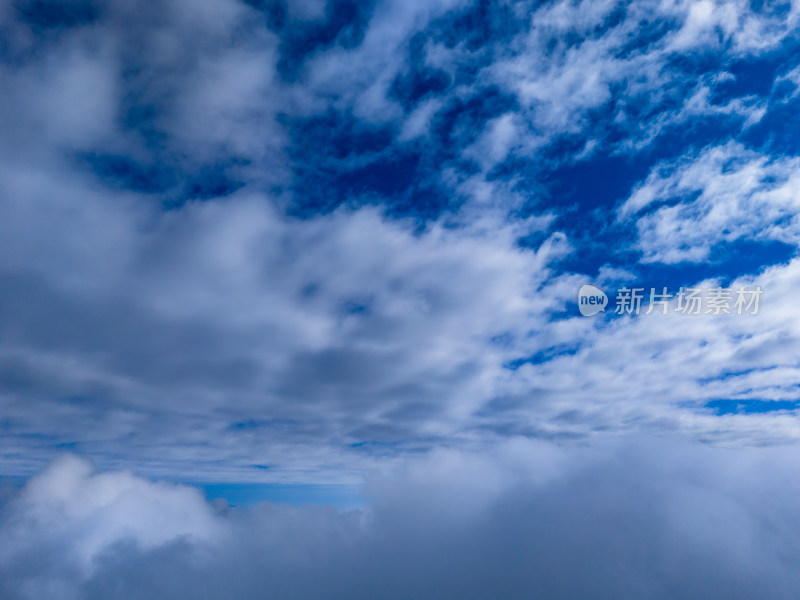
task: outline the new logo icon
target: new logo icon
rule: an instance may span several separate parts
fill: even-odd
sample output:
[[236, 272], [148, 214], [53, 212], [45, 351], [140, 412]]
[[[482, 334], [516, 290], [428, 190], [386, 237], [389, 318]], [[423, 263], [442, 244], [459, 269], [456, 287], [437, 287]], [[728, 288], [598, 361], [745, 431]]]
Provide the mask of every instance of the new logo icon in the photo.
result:
[[586, 284], [581, 287], [578, 294], [578, 306], [580, 313], [584, 316], [591, 316], [605, 310], [608, 303], [608, 298], [604, 292], [598, 288], [590, 284]]

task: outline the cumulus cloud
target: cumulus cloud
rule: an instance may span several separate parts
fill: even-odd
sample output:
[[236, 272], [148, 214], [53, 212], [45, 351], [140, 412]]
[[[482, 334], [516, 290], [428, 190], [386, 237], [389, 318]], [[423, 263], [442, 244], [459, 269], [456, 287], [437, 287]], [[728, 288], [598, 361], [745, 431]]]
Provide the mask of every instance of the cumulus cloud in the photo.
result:
[[126, 473], [96, 473], [80, 458], [61, 459], [29, 483], [2, 514], [0, 598], [13, 600], [50, 596], [62, 598], [325, 598], [395, 598], [434, 595], [440, 596], [525, 598], [538, 595], [556, 598], [636, 596], [646, 598], [791, 598], [799, 583], [793, 559], [798, 551], [796, 498], [799, 467], [795, 452], [775, 449], [754, 454], [662, 440], [624, 439], [589, 448], [565, 448], [541, 442], [513, 440], [482, 454], [444, 450], [374, 478], [368, 487], [369, 505], [364, 511], [338, 512], [331, 509], [263, 504], [249, 509], [214, 510], [188, 488], [143, 480]]
[[[36, 561], [58, 559], [63, 566], [85, 576], [92, 571], [94, 558], [100, 551], [122, 539], [130, 539], [144, 550], [155, 548], [179, 538], [190, 537], [197, 541], [210, 539], [221, 532], [199, 490], [149, 482], [125, 472], [95, 474], [85, 459], [68, 455], [56, 461], [43, 473], [31, 480], [9, 506], [10, 512], [4, 524], [2, 550], [5, 562], [16, 558]], [[45, 593], [48, 582], [31, 581], [28, 588], [33, 595]], [[48, 549], [45, 555], [37, 554], [44, 548]]]

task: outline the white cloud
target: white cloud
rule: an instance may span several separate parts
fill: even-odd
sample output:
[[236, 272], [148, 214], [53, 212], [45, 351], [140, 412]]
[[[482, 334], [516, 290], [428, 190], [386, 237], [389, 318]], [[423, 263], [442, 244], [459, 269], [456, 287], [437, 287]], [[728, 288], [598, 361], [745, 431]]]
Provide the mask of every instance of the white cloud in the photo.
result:
[[[766, 342], [754, 331], [681, 321], [681, 344], [651, 319], [604, 328], [589, 320], [550, 316], [563, 311], [585, 277], [553, 270], [577, 246], [554, 226], [563, 208], [545, 206], [533, 183], [516, 186], [528, 172], [500, 181], [486, 175], [500, 160], [523, 157], [535, 164], [538, 149], [566, 131], [587, 137], [581, 157], [605, 150], [601, 135], [587, 133], [592, 110], [619, 99], [616, 116], [631, 125], [636, 143], [656, 129], [703, 115], [731, 114], [750, 124], [764, 107], [747, 95], [714, 105], [709, 91], [716, 82], [664, 67], [675, 54], [669, 27], [647, 44], [638, 43], [644, 19], [665, 17], [696, 32], [681, 41], [685, 52], [705, 48], [707, 32], [722, 26], [737, 56], [765, 48], [746, 41], [758, 27], [769, 29], [773, 48], [789, 31], [736, 3], [737, 19], [687, 3], [630, 3], [615, 22], [614, 3], [556, 2], [538, 8], [512, 7], [522, 29], [498, 45], [470, 50], [464, 40], [449, 48], [434, 35], [424, 44], [424, 60], [452, 75], [474, 60], [475, 73], [407, 113], [386, 91], [406, 65], [409, 39], [437, 17], [463, 5], [389, 2], [371, 11], [363, 45], [311, 53], [293, 84], [276, 73], [281, 42], [243, 2], [174, 3], [153, 13], [124, 2], [109, 6], [101, 22], [61, 33], [8, 73], [4, 86], [0, 237], [3, 397], [10, 432], [1, 441], [9, 473], [29, 474], [61, 445], [78, 445], [111, 466], [135, 459], [146, 474], [181, 475], [188, 466], [212, 479], [357, 480], [381, 458], [350, 448], [361, 440], [385, 443], [393, 456], [448, 444], [470, 447], [507, 430], [531, 436], [588, 435], [597, 430], [658, 427], [726, 441], [765, 443], [795, 439], [797, 425], [786, 415], [711, 417], [675, 405], [709, 398], [697, 382], [705, 374], [720, 373], [726, 359]], [[379, 209], [346, 209], [302, 220], [285, 216], [294, 161], [303, 162], [302, 147], [289, 159], [290, 120], [337, 110], [385, 126], [409, 145], [432, 143], [425, 135], [438, 112], [494, 83], [520, 101], [467, 121], [464, 146], [445, 149], [478, 160], [483, 171], [464, 175], [450, 162], [430, 169], [458, 208], [424, 225], [387, 218]], [[731, 145], [657, 168], [621, 209], [620, 217], [637, 223], [646, 260], [669, 262], [705, 259], [713, 243], [749, 238], [797, 241], [795, 159], [771, 159]], [[145, 193], [125, 190], [124, 174], [103, 178], [75, 155], [93, 145], [95, 150], [163, 169], [186, 184], [216, 161], [241, 160], [236, 174], [245, 186], [235, 195], [163, 209], [182, 189]], [[768, 352], [760, 370], [775, 366], [776, 386], [756, 389], [766, 397], [782, 397], [794, 371]], [[6, 18], [13, 52], [30, 51], [29, 29]], [[566, 355], [510, 372], [504, 363], [561, 350]], [[795, 263], [770, 274], [781, 286], [795, 282]], [[676, 343], [668, 365], [640, 361]], [[714, 394], [743, 392], [743, 378], [717, 384]], [[795, 339], [770, 321], [765, 327], [790, 349]], [[536, 250], [519, 248], [517, 239], [532, 232], [541, 238]], [[655, 117], [638, 119], [635, 99], [654, 109]], [[506, 215], [533, 206], [537, 213], [513, 223]], [[706, 356], [700, 343], [713, 333], [721, 341]], [[376, 154], [369, 150], [343, 166], [362, 166]], [[628, 276], [610, 266], [600, 279]], [[270, 464], [269, 474], [253, 473], [252, 464]], [[297, 9], [311, 19], [320, 11]], [[69, 97], [65, 106], [48, 98]]]
[[638, 186], [620, 208], [618, 214], [621, 219], [635, 219], [639, 236], [637, 246], [643, 253], [643, 261], [671, 263], [706, 260], [713, 245], [744, 239], [755, 240], [778, 240], [792, 245], [800, 241], [800, 220], [797, 216], [800, 200], [797, 190], [800, 183], [800, 160], [791, 157], [773, 158], [746, 149], [740, 144], [732, 142], [725, 145], [706, 149], [701, 154], [690, 154], [678, 160], [656, 166], [645, 181]]
[[[694, 438], [727, 445], [756, 446], [777, 443], [798, 443], [800, 431], [795, 414], [785, 411], [731, 415], [720, 417], [702, 407], [712, 400], [753, 400], [762, 402], [796, 399], [796, 381], [799, 374], [790, 348], [800, 342], [800, 331], [793, 322], [800, 275], [800, 262], [796, 259], [786, 265], [776, 265], [757, 275], [732, 280], [730, 288], [763, 289], [758, 315], [684, 315], [674, 312], [676, 299], [672, 297], [669, 315], [657, 313], [607, 321], [575, 317], [544, 329], [537, 338], [538, 350], [561, 346], [577, 350], [545, 362], [522, 365], [506, 382], [505, 409], [487, 417], [497, 430], [544, 435], [593, 435], [613, 431], [675, 431]], [[685, 286], [716, 287], [718, 283], [711, 280], [704, 282], [683, 282]], [[642, 314], [647, 307], [650, 289], [645, 289]], [[636, 288], [635, 281], [623, 283]]]
[[[304, 221], [281, 216], [264, 196], [242, 192], [224, 202], [190, 203], [180, 210], [156, 215], [140, 195], [112, 195], [54, 162], [43, 166], [7, 173], [2, 223], [5, 270], [23, 273], [28, 290], [6, 298], [8, 315], [13, 315], [15, 336], [3, 345], [3, 355], [31, 378], [22, 389], [7, 396], [8, 413], [18, 416], [20, 431], [39, 431], [112, 451], [122, 436], [130, 440], [138, 455], [159, 470], [169, 461], [177, 473], [184, 461], [213, 463], [223, 455], [244, 469], [255, 461], [278, 462], [276, 472], [292, 478], [313, 465], [319, 453], [330, 452], [322, 470], [341, 464], [347, 444], [375, 437], [392, 441], [451, 434], [463, 417], [482, 404], [509, 349], [486, 347], [490, 338], [505, 331], [525, 329], [544, 317], [545, 306], [532, 300], [552, 261], [565, 253], [564, 237], [555, 236], [537, 252], [515, 246], [527, 225], [506, 223], [488, 214], [455, 228], [434, 222], [423, 232], [414, 232], [414, 224], [391, 221], [374, 209], [344, 210]], [[256, 421], [283, 419], [296, 423], [268, 438], [254, 434], [245, 447], [232, 444], [237, 432], [226, 430], [243, 416]], [[52, 407], [53, 389], [60, 397], [87, 398], [89, 403]], [[339, 476], [352, 478], [361, 458], [353, 455]], [[52, 413], [30, 416], [30, 403], [44, 403]], [[9, 438], [4, 443], [14, 448], [23, 438]], [[175, 454], [162, 444], [173, 441]], [[74, 427], [65, 428], [64, 412]], [[46, 234], [46, 246], [34, 241]], [[170, 411], [160, 415], [166, 400]]]
[[398, 141], [405, 142], [428, 134], [431, 120], [434, 114], [441, 108], [442, 104], [440, 100], [433, 99], [422, 103], [408, 117], [404, 122], [402, 126]]
[[[485, 69], [483, 76], [515, 94], [524, 110], [522, 114], [541, 135], [554, 136], [565, 133], [585, 132], [591, 125], [591, 114], [614, 99], [615, 122], [626, 125], [629, 137], [616, 148], [617, 152], [642, 147], [652, 142], [666, 127], [680, 123], [691, 117], [727, 114], [741, 117], [743, 126], [750, 126], [762, 116], [764, 107], [752, 98], [733, 98], [721, 107], [708, 102], [707, 82], [674, 68], [674, 59], [682, 54], [687, 56], [713, 48], [724, 48], [728, 56], [747, 56], [773, 49], [789, 36], [798, 17], [795, 7], [786, 18], [758, 13], [745, 2], [715, 2], [709, 1], [650, 2], [645, 0], [621, 5], [613, 2], [567, 1], [545, 4], [532, 11], [529, 28], [518, 34], [505, 53]], [[678, 24], [676, 29], [665, 28], [656, 35], [646, 33], [657, 22]], [[639, 109], [643, 105], [649, 108], [643, 113]]]
[[488, 122], [484, 131], [476, 142], [465, 150], [464, 155], [477, 161], [485, 170], [504, 160], [517, 142], [520, 131], [524, 131], [524, 125], [517, 116], [512, 113], [507, 113]]
[[[94, 473], [88, 461], [72, 456], [65, 456], [54, 462], [45, 472], [30, 480], [20, 494], [7, 505], [0, 531], [0, 560], [7, 570], [5, 577], [16, 578], [26, 571], [11, 570], [16, 562], [46, 560], [53, 570], [25, 580], [20, 590], [22, 597], [38, 597], [44, 593], [51, 593], [59, 597], [77, 597], [59, 584], [58, 579], [65, 574], [80, 581], [90, 577], [96, 567], [95, 558], [115, 544], [129, 542], [146, 551], [180, 539], [191, 543], [206, 542], [217, 538], [223, 533], [223, 527], [198, 490], [144, 480], [126, 472]], [[0, 596], [7, 598], [8, 590]]]
[[[0, 538], [0, 596], [5, 600], [26, 600], [46, 596], [64, 598], [262, 598], [265, 594], [285, 598], [367, 598], [436, 596], [527, 598], [544, 593], [550, 598], [596, 597], [701, 598], [790, 598], [799, 583], [793, 560], [798, 551], [796, 502], [800, 467], [794, 450], [777, 449], [743, 452], [653, 439], [624, 439], [571, 450], [548, 443], [512, 440], [492, 450], [472, 453], [444, 450], [373, 478], [368, 488], [369, 504], [365, 511], [337, 512], [330, 509], [268, 505], [217, 513], [190, 488], [148, 482], [125, 473], [91, 473], [87, 464], [74, 458], [56, 462], [3, 510]], [[85, 568], [75, 568], [75, 551], [84, 550]]]
[[722, 43], [730, 43], [732, 51], [738, 54], [757, 54], [776, 47], [791, 31], [800, 15], [796, 3], [789, 7], [788, 14], [771, 14], [767, 11], [758, 12], [750, 3], [743, 0], [724, 0], [720, 1], [704, 0], [678, 0], [661, 2], [659, 9], [666, 15], [670, 15], [683, 21], [681, 28], [673, 34], [669, 48], [682, 51], [691, 48], [714, 47]]

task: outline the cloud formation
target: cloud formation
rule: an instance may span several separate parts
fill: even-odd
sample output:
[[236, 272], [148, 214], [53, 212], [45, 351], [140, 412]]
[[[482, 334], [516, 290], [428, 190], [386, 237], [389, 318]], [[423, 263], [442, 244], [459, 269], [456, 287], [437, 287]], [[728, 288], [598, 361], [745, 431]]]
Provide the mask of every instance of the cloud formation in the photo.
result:
[[1, 598], [20, 600], [47, 596], [63, 598], [263, 598], [403, 598], [430, 594], [465, 598], [546, 596], [550, 598], [710, 598], [791, 598], [799, 583], [794, 560], [798, 551], [796, 498], [800, 473], [796, 453], [784, 450], [738, 451], [652, 439], [623, 439], [590, 448], [565, 448], [541, 442], [515, 441], [478, 454], [443, 449], [398, 471], [374, 478], [368, 487], [369, 505], [364, 511], [338, 512], [331, 509], [264, 504], [250, 509], [223, 509], [205, 504], [194, 489], [145, 481], [126, 473], [96, 473], [81, 459], [64, 458], [32, 481], [3, 511]]
[[706, 148], [700, 156], [688, 155], [670, 164], [659, 165], [620, 208], [619, 215], [624, 218], [646, 211], [636, 222], [644, 261], [657, 261], [665, 263], [706, 260], [713, 245], [733, 242], [741, 239], [774, 240], [797, 245], [799, 195], [798, 191], [798, 160], [794, 157], [770, 157], [748, 150], [740, 144], [732, 142], [720, 147]]
[[[655, 323], [597, 323], [560, 315], [591, 272], [614, 272], [613, 251], [628, 233], [607, 240], [605, 263], [580, 260], [598, 244], [585, 238], [597, 220], [617, 215], [616, 227], [636, 229], [640, 266], [704, 260], [716, 248], [742, 240], [794, 242], [793, 159], [731, 142], [641, 165], [609, 204], [575, 217], [592, 197], [557, 198], [584, 175], [546, 175], [544, 168], [589, 168], [599, 152], [658, 146], [674, 124], [720, 117], [721, 135], [750, 130], [792, 99], [775, 91], [792, 76], [781, 64], [796, 6], [785, 12], [756, 11], [743, 3], [554, 3], [490, 8], [484, 4], [267, 5], [219, 1], [191, 5], [174, 1], [157, 13], [125, 3], [17, 5], [1, 15], [8, 38], [3, 57], [2, 275], [4, 446], [8, 474], [28, 475], [66, 448], [94, 455], [104, 466], [124, 466], [133, 454], [150, 475], [179, 473], [187, 463], [209, 480], [263, 479], [251, 465], [269, 465], [271, 479], [357, 481], [378, 457], [430, 450], [440, 443], [473, 445], [501, 433], [581, 436], [606, 427], [626, 429], [643, 421], [711, 436], [724, 422], [685, 412], [706, 393], [690, 392], [700, 379], [724, 371], [720, 354], [686, 365], [638, 365], [643, 380], [682, 378], [682, 392], [652, 400], [625, 363], [661, 338]], [[773, 76], [766, 97], [747, 87], [749, 60], [766, 60]], [[716, 340], [732, 343], [750, 323], [704, 323]], [[671, 347], [694, 357], [707, 338], [680, 324], [684, 339]], [[611, 344], [601, 379], [583, 360]], [[747, 281], [792, 281], [793, 264]], [[768, 290], [773, 318], [783, 319], [781, 286]], [[628, 404], [640, 407], [623, 420], [613, 416]], [[699, 78], [693, 73], [702, 55], [711, 62]], [[626, 383], [609, 396], [602, 389], [617, 379]], [[763, 397], [782, 397], [779, 381]]]
[[[19, 493], [0, 491], [0, 598], [344, 597], [789, 598], [798, 587], [795, 556], [800, 326], [796, 318], [798, 218], [798, 2], [692, 1], [297, 1], [171, 0], [162, 3], [19, 0], [0, 9], [0, 475], [31, 479]], [[589, 282], [610, 293], [622, 284], [643, 287], [761, 287], [759, 315], [615, 315], [579, 316], [576, 292]], [[367, 481], [365, 510], [262, 505], [251, 509], [210, 504], [188, 484], [361, 484]]]

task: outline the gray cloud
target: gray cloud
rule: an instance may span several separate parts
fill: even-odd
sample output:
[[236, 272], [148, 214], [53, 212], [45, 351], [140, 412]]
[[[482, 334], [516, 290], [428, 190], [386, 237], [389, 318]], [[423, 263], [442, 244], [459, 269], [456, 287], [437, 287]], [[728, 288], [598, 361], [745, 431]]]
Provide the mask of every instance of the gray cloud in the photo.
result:
[[153, 483], [124, 473], [93, 473], [80, 458], [62, 459], [32, 481], [2, 512], [0, 597], [11, 600], [55, 596], [62, 598], [405, 598], [409, 597], [524, 598], [540, 595], [550, 598], [791, 598], [800, 583], [794, 564], [798, 548], [797, 527], [798, 460], [790, 449], [739, 451], [642, 438], [569, 449], [541, 442], [509, 441], [481, 454], [445, 450], [370, 479], [368, 507], [362, 511], [338, 512], [333, 509], [262, 504], [251, 509], [218, 510], [204, 503], [193, 489]]

